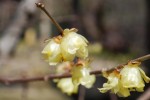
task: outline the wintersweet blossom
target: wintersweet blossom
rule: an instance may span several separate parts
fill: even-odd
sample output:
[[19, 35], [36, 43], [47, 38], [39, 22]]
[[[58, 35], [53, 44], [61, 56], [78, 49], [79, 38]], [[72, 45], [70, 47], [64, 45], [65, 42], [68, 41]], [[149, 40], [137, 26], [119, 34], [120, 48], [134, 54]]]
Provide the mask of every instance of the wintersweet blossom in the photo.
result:
[[61, 49], [64, 61], [71, 61], [76, 57], [74, 56], [81, 58], [86, 58], [88, 55], [87, 43], [88, 43], [87, 39], [81, 35], [76, 33], [77, 31], [77, 29], [73, 28], [71, 29], [65, 29], [63, 33], [63, 37], [61, 41]]
[[77, 31], [77, 29], [73, 28], [72, 29], [68, 30], [70, 29], [65, 29], [63, 33], [63, 36], [58, 36], [51, 39], [50, 40], [49, 42], [43, 50], [42, 53], [44, 56], [45, 60], [49, 62], [50, 65], [56, 65], [56, 64], [61, 62], [64, 61], [73, 61], [75, 57], [77, 57], [85, 59], [87, 56], [88, 58], [88, 53], [87, 44], [88, 42], [86, 38], [81, 35], [76, 33]]
[[144, 80], [147, 84], [150, 80], [150, 78], [146, 76], [144, 71], [139, 67], [140, 63], [141, 62], [134, 61], [136, 62], [130, 62], [126, 65], [124, 67], [121, 71], [120, 73], [121, 75], [121, 82], [123, 86], [123, 87], [128, 88], [132, 91], [136, 91], [135, 90], [139, 92], [142, 92], [145, 85]]
[[[53, 81], [57, 83], [57, 87], [61, 89], [62, 92], [67, 94], [70, 95], [74, 93], [77, 93], [78, 91], [78, 86], [76, 86], [72, 83], [72, 79], [70, 78], [63, 78], [61, 79], [54, 79]], [[60, 64], [56, 67], [56, 73], [58, 74], [62, 74], [70, 72], [72, 63], [68, 62], [64, 62]]]
[[57, 87], [61, 89], [61, 91], [69, 95], [74, 94], [72, 93], [77, 93], [78, 91], [78, 86], [76, 86], [72, 83], [72, 79], [70, 78], [65, 78], [58, 80], [58, 82]]
[[107, 78], [108, 79], [107, 83], [105, 83], [103, 84], [103, 88], [99, 88], [100, 92], [104, 93], [108, 91], [109, 90], [111, 90], [111, 92], [117, 94], [117, 95], [122, 97], [126, 97], [130, 95], [130, 91], [135, 91], [142, 92], [145, 85], [144, 80], [147, 84], [148, 83], [150, 82], [150, 78], [146, 76], [145, 72], [138, 66], [141, 64], [141, 63], [137, 61], [132, 61], [130, 62], [122, 68], [119, 70], [114, 70], [113, 72], [107, 73], [108, 72], [103, 73], [103, 76]]
[[48, 44], [46, 45], [42, 52], [44, 58], [48, 63], [49, 61], [49, 65], [56, 65], [57, 63], [62, 61], [62, 57], [60, 45], [60, 38], [62, 37], [59, 36], [57, 37], [55, 37], [49, 40]]
[[130, 93], [128, 89], [123, 87], [120, 81], [120, 75], [116, 70], [111, 73], [107, 74], [108, 73], [103, 73], [104, 77], [106, 77], [108, 79], [107, 83], [105, 83], [103, 84], [103, 88], [99, 88], [100, 92], [103, 93], [104, 93], [110, 90], [112, 94], [113, 93], [114, 93], [121, 97], [126, 97], [130, 95]]
[[74, 67], [73, 65], [72, 72], [72, 81], [75, 86], [79, 85], [80, 84], [86, 87], [87, 88], [91, 88], [93, 85], [95, 81], [96, 80], [95, 75], [90, 75], [90, 69], [88, 65], [83, 62], [81, 63], [77, 63]]

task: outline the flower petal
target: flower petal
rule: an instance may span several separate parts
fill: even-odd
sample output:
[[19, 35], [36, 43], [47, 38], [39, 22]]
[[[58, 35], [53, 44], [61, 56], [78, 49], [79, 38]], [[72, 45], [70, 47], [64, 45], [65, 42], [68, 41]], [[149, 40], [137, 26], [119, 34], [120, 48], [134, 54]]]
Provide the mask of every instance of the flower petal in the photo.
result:
[[139, 67], [139, 71], [141, 72], [142, 78], [146, 81], [144, 82], [149, 83], [150, 82], [150, 78], [146, 76], [145, 72], [140, 68]]
[[103, 93], [107, 92], [108, 90], [112, 90], [113, 93], [117, 93], [119, 90], [118, 83], [119, 85], [118, 81], [119, 82], [118, 76], [117, 78], [113, 73], [109, 75], [107, 79], [108, 79], [107, 83], [105, 83], [103, 84], [103, 88], [99, 88], [100, 92]]
[[121, 97], [126, 97], [130, 96], [130, 91], [126, 88], [123, 87], [122, 84], [119, 84], [119, 91], [117, 93], [118, 96]]
[[87, 43], [88, 43], [87, 39], [81, 35], [76, 33], [76, 29], [72, 29], [68, 30], [70, 29], [65, 29], [64, 31], [64, 35], [61, 41], [61, 47], [62, 55], [65, 61], [72, 61], [74, 58], [76, 56], [80, 58], [86, 58], [88, 55]]
[[60, 48], [60, 44], [55, 42], [52, 38], [47, 45], [45, 47], [42, 52], [43, 55], [45, 60], [49, 62], [50, 65], [53, 65], [57, 64], [57, 63], [62, 61], [62, 57]]
[[63, 92], [69, 94], [67, 95], [71, 95], [73, 93], [77, 93], [78, 89], [78, 86], [74, 86], [72, 82], [71, 78], [62, 78], [64, 79], [60, 79], [57, 85], [57, 87], [59, 87], [62, 91]]
[[95, 75], [89, 75], [87, 76], [82, 78], [81, 83], [81, 85], [85, 86], [87, 88], [91, 88], [95, 82], [96, 80], [96, 79]]
[[136, 88], [136, 91], [141, 92], [145, 91], [144, 90], [144, 87], [139, 87], [141, 88]]
[[85, 58], [84, 59], [88, 57], [88, 51], [87, 47], [82, 47], [78, 50], [77, 51], [76, 56], [81, 58]]
[[139, 67], [135, 67], [126, 65], [127, 66], [123, 66], [125, 67], [121, 70], [120, 75], [121, 73], [121, 80], [123, 87], [128, 88], [140, 88], [145, 86], [144, 83], [143, 78], [142, 80], [141, 74], [138, 68]]
[[95, 80], [95, 75], [90, 75], [89, 71], [90, 71], [88, 67], [81, 65], [76, 65], [78, 66], [73, 66], [72, 73], [72, 80], [74, 85], [79, 85], [80, 84], [86, 87], [87, 88], [91, 88], [94, 83], [96, 79]]

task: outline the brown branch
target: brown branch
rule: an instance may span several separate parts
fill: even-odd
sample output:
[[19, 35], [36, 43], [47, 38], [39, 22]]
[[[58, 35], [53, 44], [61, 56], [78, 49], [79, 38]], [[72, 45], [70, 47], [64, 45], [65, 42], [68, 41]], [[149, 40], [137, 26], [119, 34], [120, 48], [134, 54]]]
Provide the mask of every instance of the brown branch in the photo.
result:
[[54, 25], [58, 28], [61, 33], [62, 35], [63, 33], [63, 29], [62, 28], [53, 18], [48, 12], [45, 8], [45, 5], [41, 3], [35, 3], [38, 8], [39, 8], [46, 13], [46, 14], [50, 19]]
[[148, 54], [146, 55], [133, 60], [131, 61], [140, 61], [140, 62], [150, 59], [150, 54]]
[[[52, 74], [44, 76], [29, 78], [24, 78], [16, 79], [12, 79], [0, 78], [0, 83], [8, 85], [10, 84], [23, 83], [27, 82], [40, 81], [46, 81], [50, 79], [58, 79], [71, 77], [71, 74], [69, 73], [65, 74], [57, 75], [56, 74]], [[122, 64], [110, 69], [104, 70], [104, 69], [92, 71], [90, 72], [91, 76], [92, 74], [96, 75], [100, 75], [103, 71], [111, 71], [119, 67], [126, 65], [127, 63], [126, 64]], [[132, 61], [144, 61], [150, 59], [150, 54], [144, 56], [131, 60]]]
[[67, 73], [69, 74], [62, 74], [60, 75], [52, 74], [44, 76], [37, 77], [27, 78], [11, 79], [0, 78], [0, 83], [6, 84], [7, 85], [12, 84], [16, 83], [14, 84], [19, 83], [31, 82], [36, 81], [46, 81], [50, 79], [57, 79], [71, 77], [71, 74]]

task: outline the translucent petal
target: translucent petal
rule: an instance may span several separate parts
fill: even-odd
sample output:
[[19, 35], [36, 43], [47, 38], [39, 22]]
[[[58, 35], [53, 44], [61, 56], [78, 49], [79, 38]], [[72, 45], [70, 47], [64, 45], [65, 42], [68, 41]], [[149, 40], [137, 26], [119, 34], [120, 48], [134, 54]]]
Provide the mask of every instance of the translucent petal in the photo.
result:
[[64, 79], [60, 79], [57, 85], [57, 87], [61, 89], [62, 91], [63, 92], [69, 94], [67, 95], [71, 95], [73, 93], [77, 93], [78, 89], [78, 86], [74, 86], [72, 82], [72, 79], [70, 78], [62, 78]]
[[144, 82], [149, 83], [150, 82], [150, 78], [146, 76], [145, 72], [140, 68], [139, 67], [139, 71], [141, 72], [142, 78], [146, 81]]
[[89, 69], [87, 67], [81, 66], [74, 66], [72, 70], [72, 80], [74, 85], [79, 85], [80, 84], [88, 88], [91, 88], [94, 83], [96, 79], [95, 80], [95, 75], [90, 75], [89, 73]]
[[141, 88], [145, 86], [144, 83], [143, 78], [142, 80], [141, 74], [138, 68], [139, 67], [129, 66], [128, 65], [124, 66], [125, 67], [121, 70], [120, 75], [121, 73], [121, 80], [123, 87], [128, 88]]
[[79, 31], [75, 28], [70, 28], [72, 29], [64, 29], [63, 34], [66, 35], [71, 32], [75, 32]]
[[141, 88], [136, 88], [136, 91], [141, 92], [145, 91], [144, 90], [144, 87], [139, 87]]
[[[103, 85], [103, 88], [98, 88], [101, 93], [106, 93], [109, 89], [110, 91], [112, 87], [107, 87]], [[103, 83], [106, 84], [108, 83]]]
[[72, 71], [72, 80], [73, 84], [78, 85], [79, 85], [83, 76], [83, 75], [87, 75], [89, 74], [85, 71], [82, 71], [82, 67], [84, 66], [73, 66]]
[[88, 56], [88, 51], [87, 47], [82, 47], [78, 50], [77, 51], [76, 56], [82, 58], [87, 58]]
[[60, 44], [56, 43], [52, 38], [50, 41], [45, 47], [42, 52], [43, 55], [45, 60], [49, 62], [50, 65], [54, 65], [57, 64], [57, 63], [62, 61], [62, 57], [60, 48]]
[[119, 89], [118, 84], [119, 80], [118, 77], [114, 76], [114, 74], [112, 74], [108, 76], [108, 80], [106, 84], [105, 82], [103, 85], [103, 88], [99, 88], [100, 92], [103, 93], [107, 92], [107, 91], [112, 89], [113, 94], [114, 93], [117, 93]]
[[62, 51], [63, 61], [73, 61], [75, 57], [75, 54], [71, 54], [67, 52], [66, 52], [62, 49], [61, 48]]
[[70, 29], [65, 29], [64, 32], [65, 33], [61, 41], [61, 47], [62, 53], [64, 60], [71, 61], [73, 60], [75, 56], [79, 57], [80, 58], [86, 58], [88, 56], [88, 52], [87, 45], [88, 41], [81, 35], [76, 33], [76, 30], [72, 29], [68, 30]]
[[96, 80], [96, 79], [95, 75], [89, 75], [87, 76], [82, 78], [81, 83], [81, 85], [85, 86], [87, 88], [91, 88], [95, 82]]
[[118, 96], [121, 97], [126, 97], [130, 96], [130, 91], [126, 88], [123, 87], [121, 83], [119, 83], [119, 91], [117, 93]]
[[121, 82], [120, 81], [119, 75], [117, 72], [117, 74], [113, 72], [112, 73], [108, 75], [107, 73], [104, 73], [105, 77], [108, 79], [107, 83], [105, 83], [103, 84], [103, 88], [99, 88], [100, 92], [103, 93], [104, 93], [110, 90], [112, 94], [113, 93], [114, 93], [121, 97], [126, 97], [130, 95], [130, 91], [126, 88], [123, 87]]
[[61, 48], [63, 57], [65, 61], [72, 61], [74, 59], [76, 51], [78, 48], [76, 48], [73, 44], [71, 40], [73, 38], [69, 37], [63, 37], [61, 43]]

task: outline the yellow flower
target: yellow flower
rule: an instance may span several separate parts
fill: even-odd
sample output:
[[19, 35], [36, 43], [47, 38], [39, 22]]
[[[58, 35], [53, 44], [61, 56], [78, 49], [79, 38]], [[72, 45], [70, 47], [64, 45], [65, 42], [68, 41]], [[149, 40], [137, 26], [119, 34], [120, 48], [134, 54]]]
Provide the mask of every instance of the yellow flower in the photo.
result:
[[72, 93], [77, 93], [78, 91], [78, 86], [76, 86], [72, 83], [72, 79], [70, 78], [62, 78], [64, 79], [60, 79], [57, 84], [57, 87], [61, 89], [62, 91], [63, 92], [68, 94], [69, 95], [74, 94]]
[[100, 92], [103, 93], [107, 92], [107, 91], [111, 90], [111, 92], [116, 94], [121, 97], [126, 97], [130, 95], [130, 93], [128, 89], [123, 87], [120, 81], [120, 74], [118, 72], [114, 71], [113, 72], [108, 74], [106, 73], [104, 73], [106, 78], [108, 79], [107, 83], [105, 83], [103, 84], [103, 88], [99, 88]]
[[81, 35], [76, 33], [77, 31], [77, 29], [73, 28], [72, 29], [68, 30], [70, 29], [65, 29], [63, 33], [64, 36], [63, 37], [61, 41], [61, 49], [64, 61], [72, 61], [75, 57], [76, 56], [80, 58], [86, 58], [88, 55], [87, 43], [88, 43], [87, 39]]
[[142, 92], [145, 85], [144, 80], [147, 84], [150, 80], [150, 78], [145, 75], [145, 73], [139, 66], [141, 63], [137, 61], [131, 62], [130, 62], [122, 68], [120, 72], [116, 70], [112, 71], [114, 72], [108, 73], [103, 73], [103, 76], [107, 78], [108, 79], [107, 83], [105, 83], [103, 84], [103, 88], [101, 88], [99, 89], [101, 93], [104, 93], [108, 91], [109, 90], [111, 90], [111, 92], [116, 94], [121, 97], [126, 97], [130, 95], [130, 91], [135, 91]]
[[52, 38], [54, 39], [51, 39], [47, 45], [45, 47], [42, 52], [44, 59], [49, 62], [49, 65], [56, 65], [57, 63], [62, 61], [62, 57], [61, 52], [59, 40], [56, 38]]
[[72, 72], [72, 80], [74, 85], [79, 85], [80, 84], [86, 87], [87, 88], [91, 88], [93, 85], [95, 81], [96, 80], [95, 75], [90, 75], [89, 71], [90, 73], [90, 69], [87, 65], [83, 64], [78, 64], [74, 66], [73, 65]]
[[43, 50], [42, 53], [46, 61], [48, 61], [50, 65], [55, 65], [60, 62], [65, 61], [73, 61], [75, 57], [77, 57], [85, 59], [87, 56], [88, 58], [88, 53], [87, 44], [88, 42], [86, 38], [81, 35], [76, 33], [77, 31], [77, 29], [73, 28], [72, 29], [68, 30], [70, 29], [65, 29], [63, 33], [63, 36], [59, 36], [52, 38]]
[[145, 85], [144, 81], [144, 79], [147, 84], [150, 80], [150, 78], [146, 76], [144, 71], [139, 67], [140, 63], [141, 62], [134, 61], [136, 62], [130, 62], [126, 65], [124, 67], [121, 71], [120, 73], [121, 75], [121, 80], [123, 87], [131, 89], [131, 91], [135, 91], [135, 90], [139, 92], [142, 92]]
[[[67, 94], [70, 95], [74, 93], [77, 93], [78, 91], [78, 86], [76, 86], [72, 83], [72, 79], [70, 78], [63, 78], [61, 79], [54, 79], [53, 81], [57, 83], [57, 87], [61, 89], [62, 92]], [[59, 64], [56, 69], [56, 73], [58, 74], [62, 74], [70, 72], [71, 68], [71, 63], [69, 62], [64, 62], [60, 64]]]
[[[118, 85], [119, 89], [119, 90], [120, 91], [116, 92], [119, 97], [126, 97], [130, 96], [130, 92], [129, 89], [123, 87], [119, 79], [119, 85], [118, 83], [119, 87]], [[113, 92], [111, 93], [116, 93], [114, 92]]]

